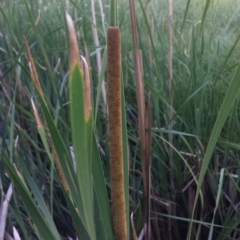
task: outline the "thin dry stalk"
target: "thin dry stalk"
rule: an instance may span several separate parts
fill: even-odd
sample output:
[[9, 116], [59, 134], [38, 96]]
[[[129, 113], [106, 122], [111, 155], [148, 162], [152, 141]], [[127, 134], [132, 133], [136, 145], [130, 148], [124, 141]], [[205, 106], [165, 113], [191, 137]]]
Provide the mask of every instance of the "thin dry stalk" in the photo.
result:
[[[53, 141], [49, 131], [49, 127], [48, 129], [47, 124], [44, 120], [44, 124], [46, 131], [46, 133], [48, 138], [49, 144], [51, 148], [53, 155], [56, 169], [59, 176], [61, 182], [66, 192], [69, 192], [69, 187], [68, 185], [61, 166]], [[25, 37], [24, 38], [24, 43], [27, 55], [28, 62], [32, 80], [37, 88], [42, 98], [44, 99], [44, 97], [40, 82], [38, 76], [35, 66], [30, 50], [28, 43]]]
[[[144, 158], [146, 150], [146, 136], [145, 113], [145, 96], [144, 91], [143, 72], [142, 55], [142, 51], [138, 49], [136, 49], [134, 53], [134, 63], [135, 75], [137, 91], [137, 99], [138, 109], [139, 127], [139, 131], [141, 146], [141, 150], [143, 158], [143, 162], [146, 159]], [[147, 189], [145, 171], [143, 171], [144, 190], [145, 189]]]
[[[153, 36], [154, 32], [154, 26], [153, 15], [152, 17], [149, 13], [149, 7], [148, 0], [146, 0], [146, 15], [148, 22], [149, 23], [151, 28], [150, 29], [150, 34], [152, 35], [150, 36], [148, 36], [148, 51], [149, 67], [152, 72], [153, 55], [152, 52], [151, 40], [151, 36], [152, 36]], [[152, 0], [151, 2], [151, 6], [153, 6], [154, 2]], [[154, 84], [155, 86], [155, 83]]]
[[[149, 152], [151, 141], [147, 140], [146, 131], [147, 125], [146, 127], [145, 100], [144, 87], [143, 76], [142, 53], [138, 48], [137, 27], [137, 23], [135, 9], [134, 0], [129, 0], [130, 10], [131, 25], [133, 45], [134, 49], [134, 62], [135, 78], [137, 90], [138, 117], [139, 119], [139, 132], [141, 145], [142, 163], [143, 184], [144, 186], [144, 214], [145, 218], [144, 221], [146, 224], [146, 230], [147, 234], [145, 238], [150, 239], [150, 181], [150, 168], [149, 164], [150, 164]], [[148, 145], [145, 144], [148, 143]]]
[[[92, 18], [93, 23], [92, 26], [92, 30], [94, 41], [95, 46], [98, 48], [99, 46], [99, 39], [97, 29], [95, 13], [94, 1], [92, 0], [91, 0], [91, 4]], [[100, 51], [99, 48], [96, 52], [97, 65], [98, 75], [99, 77], [100, 75], [102, 63], [102, 60]], [[106, 104], [106, 94], [105, 81], [103, 81], [102, 84], [101, 89], [102, 87], [102, 93], [105, 106]]]
[[121, 42], [120, 29], [117, 27], [109, 27], [107, 34], [107, 45], [108, 49], [107, 58], [108, 68], [107, 72], [108, 80], [108, 102], [109, 124], [109, 141], [110, 163], [111, 196], [112, 200], [113, 224], [115, 233], [118, 240], [127, 240], [126, 210], [125, 203], [124, 178], [123, 161], [122, 131], [122, 122], [121, 99]]
[[132, 231], [132, 235], [134, 240], [138, 240], [138, 239], [135, 227], [134, 222], [134, 218], [133, 220], [134, 214], [132, 211], [130, 218], [131, 220]]
[[[169, 5], [169, 9], [168, 30], [169, 41], [168, 62], [168, 67], [169, 75], [168, 86], [169, 96], [170, 108], [168, 112], [169, 125], [168, 129], [169, 131], [168, 140], [171, 146], [172, 144], [173, 144], [173, 136], [171, 132], [173, 128], [173, 124], [172, 120], [173, 116], [173, 104], [172, 85], [173, 71], [172, 60], [173, 48], [172, 44], [173, 34], [173, 0], [168, 0]], [[170, 172], [171, 192], [171, 200], [174, 201], [174, 197], [172, 193], [174, 190], [174, 183], [172, 171], [173, 167], [173, 149], [170, 145], [169, 149], [170, 165]], [[169, 238], [167, 239], [171, 240], [172, 239], [172, 235], [171, 218], [169, 218], [168, 221], [168, 232]], [[168, 209], [168, 211], [170, 215], [175, 212], [175, 208], [173, 205], [173, 210], [170, 204], [170, 206]]]
[[138, 20], [136, 20], [135, 7], [134, 0], [129, 0], [130, 11], [131, 27], [132, 32], [133, 44], [134, 50], [135, 52], [138, 46], [137, 31], [137, 25], [136, 21]]
[[[14, 240], [21, 240], [20, 234], [19, 233], [15, 227], [13, 227], [13, 234]], [[7, 238], [10, 239], [12, 238]]]
[[98, 0], [100, 10], [101, 18], [103, 29], [104, 36], [106, 36], [105, 20], [105, 15], [103, 11], [103, 7], [102, 0]]
[[146, 146], [145, 150], [145, 154], [144, 159], [145, 159], [144, 163], [144, 167], [146, 174], [146, 211], [145, 209], [146, 213], [147, 234], [147, 238], [145, 239], [151, 239], [150, 217], [150, 208], [151, 204], [150, 200], [151, 182], [151, 145], [152, 141], [151, 136], [151, 95], [149, 92], [148, 99], [148, 103], [146, 111], [145, 120], [146, 127], [145, 130], [145, 138], [146, 136], [145, 142]]
[[[191, 185], [188, 189], [188, 204], [189, 206], [188, 210], [190, 211], [188, 213], [190, 220], [192, 217], [193, 208], [195, 196], [195, 192], [192, 186]], [[196, 233], [195, 224], [192, 224], [192, 229], [190, 239], [193, 240], [196, 235]], [[189, 228], [191, 227], [189, 222]]]

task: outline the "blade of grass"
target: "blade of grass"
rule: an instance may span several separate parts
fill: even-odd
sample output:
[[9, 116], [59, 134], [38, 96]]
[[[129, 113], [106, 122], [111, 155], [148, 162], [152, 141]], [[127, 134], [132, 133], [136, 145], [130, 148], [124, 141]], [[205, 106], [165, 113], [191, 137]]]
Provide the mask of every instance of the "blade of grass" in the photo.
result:
[[[95, 15], [96, 15], [95, 11], [94, 2], [95, 1], [91, 0], [91, 4], [92, 20], [93, 21], [92, 28], [93, 35], [94, 41], [94, 43], [97, 49], [96, 55], [97, 65], [98, 75], [99, 77], [101, 72], [102, 60], [101, 55], [99, 47], [99, 39], [97, 29], [97, 24]], [[105, 105], [106, 105], [107, 98], [106, 93], [106, 89], [104, 80], [103, 79], [101, 87], [102, 91], [103, 100]]]
[[181, 29], [181, 35], [185, 24], [186, 19], [189, 8], [189, 7], [191, 0], [188, 0], [187, 3], [185, 10], [184, 15], [183, 21]]
[[98, 239], [104, 239], [109, 240], [114, 239], [113, 226], [112, 227], [111, 217], [111, 213], [109, 204], [108, 195], [106, 189], [106, 185], [102, 167], [102, 165], [96, 141], [94, 137], [93, 138], [93, 146], [92, 153], [93, 151], [92, 160], [92, 173], [94, 184], [95, 197], [97, 204], [95, 204], [97, 209], [95, 213], [96, 218], [95, 219], [96, 226], [96, 230], [98, 233]]
[[214, 225], [214, 221], [217, 209], [219, 204], [220, 198], [223, 188], [224, 173], [224, 169], [222, 168], [220, 172], [219, 181], [217, 194], [216, 199], [215, 209], [214, 210], [213, 217], [209, 233], [208, 238], [208, 240], [212, 240], [213, 232]]
[[203, 30], [204, 25], [208, 10], [209, 10], [209, 5], [210, 7], [211, 0], [206, 0], [206, 1], [203, 14], [201, 22], [201, 30]]

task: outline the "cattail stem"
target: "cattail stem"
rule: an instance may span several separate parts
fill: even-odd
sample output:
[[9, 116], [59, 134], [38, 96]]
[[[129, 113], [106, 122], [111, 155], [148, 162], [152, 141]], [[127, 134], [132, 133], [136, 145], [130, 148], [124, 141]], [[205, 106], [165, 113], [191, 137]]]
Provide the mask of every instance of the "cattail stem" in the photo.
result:
[[111, 5], [110, 16], [110, 25], [113, 26], [117, 26], [117, 0], [111, 0], [111, 4], [110, 7]]
[[121, 92], [121, 42], [120, 29], [117, 27], [110, 27], [107, 32], [108, 62], [108, 101], [109, 123], [109, 139], [110, 161], [110, 169], [111, 191], [112, 204], [113, 220], [114, 229], [116, 236], [118, 240], [126, 240], [127, 238], [126, 214], [125, 209], [125, 199], [124, 182], [123, 159], [122, 132]]

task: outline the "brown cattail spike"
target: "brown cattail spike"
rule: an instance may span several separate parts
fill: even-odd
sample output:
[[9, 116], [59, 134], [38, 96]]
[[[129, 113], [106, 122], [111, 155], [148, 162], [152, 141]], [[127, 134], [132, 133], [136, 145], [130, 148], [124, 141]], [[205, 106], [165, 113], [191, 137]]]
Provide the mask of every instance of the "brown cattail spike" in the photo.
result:
[[113, 221], [114, 229], [116, 236], [118, 240], [126, 240], [127, 238], [126, 214], [125, 209], [125, 200], [124, 183], [123, 160], [122, 133], [121, 91], [121, 42], [120, 29], [117, 27], [110, 27], [107, 34], [108, 62], [108, 101], [109, 123], [109, 139], [110, 161], [111, 194], [112, 202]]

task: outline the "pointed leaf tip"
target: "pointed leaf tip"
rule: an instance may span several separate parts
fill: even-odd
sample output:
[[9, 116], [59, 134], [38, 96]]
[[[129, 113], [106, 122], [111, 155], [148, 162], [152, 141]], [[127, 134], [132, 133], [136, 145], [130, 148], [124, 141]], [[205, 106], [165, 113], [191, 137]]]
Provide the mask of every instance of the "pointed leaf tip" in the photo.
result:
[[83, 65], [84, 79], [84, 84], [85, 100], [85, 118], [88, 119], [90, 115], [92, 107], [91, 102], [91, 88], [90, 83], [89, 70], [88, 65], [86, 59], [82, 56], [80, 56], [82, 60]]

